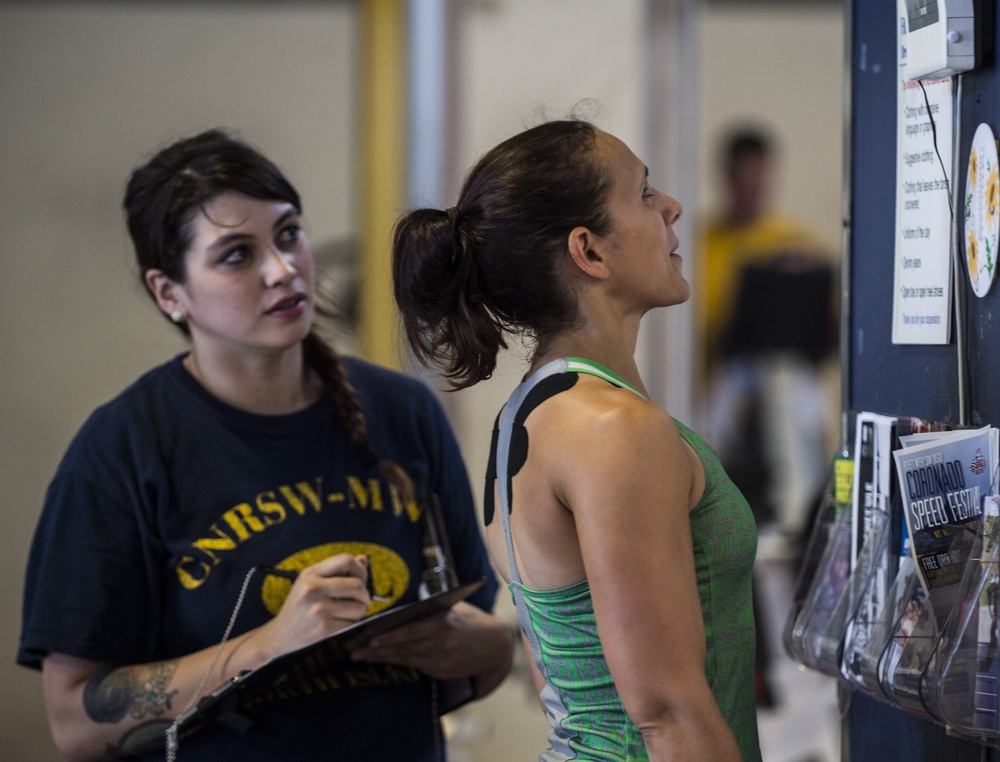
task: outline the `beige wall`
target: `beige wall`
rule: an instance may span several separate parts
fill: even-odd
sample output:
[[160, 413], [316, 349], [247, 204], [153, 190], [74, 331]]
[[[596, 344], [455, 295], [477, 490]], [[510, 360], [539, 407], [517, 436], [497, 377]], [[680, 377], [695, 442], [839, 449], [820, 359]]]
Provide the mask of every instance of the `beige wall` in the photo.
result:
[[[166, 4], [11, 3], [0, 0], [0, 249], [4, 257], [0, 280], [0, 316], [5, 327], [0, 382], [0, 475], [8, 498], [0, 506], [0, 527], [6, 536], [0, 614], [0, 757], [44, 762], [56, 759], [44, 724], [39, 675], [13, 665], [19, 627], [23, 569], [45, 487], [69, 439], [89, 412], [144, 370], [183, 347], [137, 285], [119, 207], [126, 174], [148, 151], [181, 134], [219, 124], [236, 126], [283, 165], [304, 196], [308, 224], [316, 243], [349, 237], [353, 228], [354, 5], [349, 2]], [[643, 152], [646, 83], [642, 0], [490, 0], [464, 3], [458, 165], [464, 167], [489, 146], [534, 118], [537, 106], [559, 114], [580, 97], [601, 101], [600, 123]], [[701, 59], [690, 63], [701, 93], [699, 157], [705, 157], [715, 128], [733, 113], [761, 112], [780, 126], [789, 158], [788, 206], [836, 235], [839, 229], [841, 21], [838, 7], [754, 4], [752, 16], [702, 5]], [[527, 759], [545, 730], [523, 674], [459, 720], [452, 762]], [[484, 431], [521, 368], [506, 363], [495, 385], [457, 404], [456, 420], [477, 492], [485, 455]], [[686, 209], [694, 215], [711, 200], [705, 187]]]
[[307, 221], [317, 242], [348, 235], [352, 228], [352, 132], [354, 11], [350, 3], [217, 4], [203, 7], [193, 3], [50, 3], [0, 3], [0, 249], [3, 253], [0, 306], [4, 330], [0, 385], [0, 475], [7, 497], [0, 505], [0, 522], [5, 540], [0, 597], [0, 758], [38, 762], [56, 758], [43, 720], [39, 675], [13, 664], [20, 624], [21, 586], [30, 538], [46, 486], [67, 443], [92, 408], [112, 396], [138, 374], [184, 347], [139, 287], [120, 208], [126, 175], [148, 152], [178, 136], [217, 125], [237, 127], [247, 139], [262, 146], [289, 173], [303, 195]]

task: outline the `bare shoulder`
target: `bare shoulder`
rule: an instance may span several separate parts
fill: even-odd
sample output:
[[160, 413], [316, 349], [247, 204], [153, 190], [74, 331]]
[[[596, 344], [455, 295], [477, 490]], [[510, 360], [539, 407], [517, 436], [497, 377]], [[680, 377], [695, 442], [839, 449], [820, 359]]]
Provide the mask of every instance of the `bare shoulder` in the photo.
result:
[[674, 422], [664, 409], [629, 390], [617, 387], [597, 378], [582, 376], [573, 388], [552, 398], [534, 412], [528, 421], [529, 430], [537, 437], [556, 439], [561, 449], [568, 447], [575, 451], [598, 450], [607, 455], [609, 446], [630, 443], [659, 441], [668, 446], [672, 442], [679, 445], [680, 439]]
[[544, 459], [552, 474], [565, 484], [589, 482], [595, 479], [609, 480], [630, 479], [638, 472], [674, 477], [674, 485], [692, 478], [694, 466], [674, 421], [664, 409], [628, 390], [616, 387], [596, 378], [582, 377], [573, 388], [552, 398], [532, 413], [527, 422], [533, 455]]

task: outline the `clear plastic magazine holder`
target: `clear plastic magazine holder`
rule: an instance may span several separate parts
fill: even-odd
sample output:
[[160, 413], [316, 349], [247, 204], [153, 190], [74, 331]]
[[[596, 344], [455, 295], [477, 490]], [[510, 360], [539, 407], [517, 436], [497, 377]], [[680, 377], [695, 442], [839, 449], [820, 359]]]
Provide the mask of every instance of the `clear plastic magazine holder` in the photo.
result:
[[863, 691], [877, 698], [881, 697], [881, 689], [877, 683], [866, 678], [863, 668], [865, 649], [869, 648], [897, 574], [899, 562], [898, 557], [890, 551], [890, 522], [888, 514], [876, 510], [873, 514], [866, 542], [858, 556], [857, 567], [852, 575], [847, 601], [844, 605], [846, 617], [842, 635], [843, 640], [839, 675], [851, 688]]
[[[815, 661], [805, 639], [810, 623], [817, 620], [828, 622], [836, 603], [846, 586], [850, 549], [849, 541], [851, 519], [850, 514], [839, 510], [828, 487], [816, 516], [792, 593], [792, 602], [782, 635], [782, 643], [787, 654], [795, 661], [807, 667], [816, 668]], [[816, 597], [819, 589], [826, 590], [825, 596]]]
[[861, 680], [872, 695], [924, 716], [930, 714], [922, 698], [922, 682], [924, 673], [939, 638], [938, 619], [927, 602], [927, 597], [916, 571], [913, 558], [908, 554], [902, 558], [898, 572], [886, 598], [882, 611], [861, 654]]
[[928, 708], [952, 733], [1000, 749], [1000, 700], [1000, 649], [998, 645], [998, 560], [997, 526], [987, 526], [987, 530], [976, 535], [963, 577], [956, 593], [950, 617], [943, 627], [938, 645], [925, 674], [924, 689]]
[[846, 634], [869, 587], [878, 561], [884, 557], [888, 542], [887, 515], [876, 512], [873, 516], [868, 539], [861, 551], [854, 571], [850, 573], [851, 525], [850, 516], [826, 513], [826, 519], [819, 522], [813, 533], [821, 534], [810, 546], [822, 547], [822, 555], [807, 595], [793, 622], [786, 625], [786, 649], [791, 657], [805, 666], [835, 677], [843, 677], [842, 664]]

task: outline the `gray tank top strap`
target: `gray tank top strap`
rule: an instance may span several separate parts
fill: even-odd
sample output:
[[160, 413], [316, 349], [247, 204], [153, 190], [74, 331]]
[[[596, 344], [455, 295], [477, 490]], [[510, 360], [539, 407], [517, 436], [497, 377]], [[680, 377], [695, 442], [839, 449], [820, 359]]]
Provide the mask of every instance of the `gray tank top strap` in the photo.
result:
[[[499, 498], [499, 510], [506, 543], [511, 579], [519, 588], [521, 580], [516, 563], [510, 527], [510, 501], [508, 471], [510, 448], [517, 413], [527, 396], [541, 381], [555, 374], [565, 372], [568, 362], [564, 359], [557, 359], [540, 368], [514, 390], [501, 416], [496, 459], [496, 475]], [[515, 592], [515, 600], [520, 610], [521, 604], [519, 594]]]

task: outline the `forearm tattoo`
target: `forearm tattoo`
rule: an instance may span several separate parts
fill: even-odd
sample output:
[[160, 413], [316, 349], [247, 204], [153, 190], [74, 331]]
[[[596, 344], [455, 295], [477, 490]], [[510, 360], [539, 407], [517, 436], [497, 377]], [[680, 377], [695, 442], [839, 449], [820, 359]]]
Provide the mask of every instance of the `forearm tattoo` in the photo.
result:
[[83, 704], [88, 716], [94, 721], [100, 723], [118, 723], [127, 717], [136, 720], [159, 716], [172, 708], [172, 702], [178, 691], [167, 690], [179, 664], [176, 659], [154, 663], [147, 668], [133, 669], [112, 669], [97, 674], [86, 683], [83, 695]]

